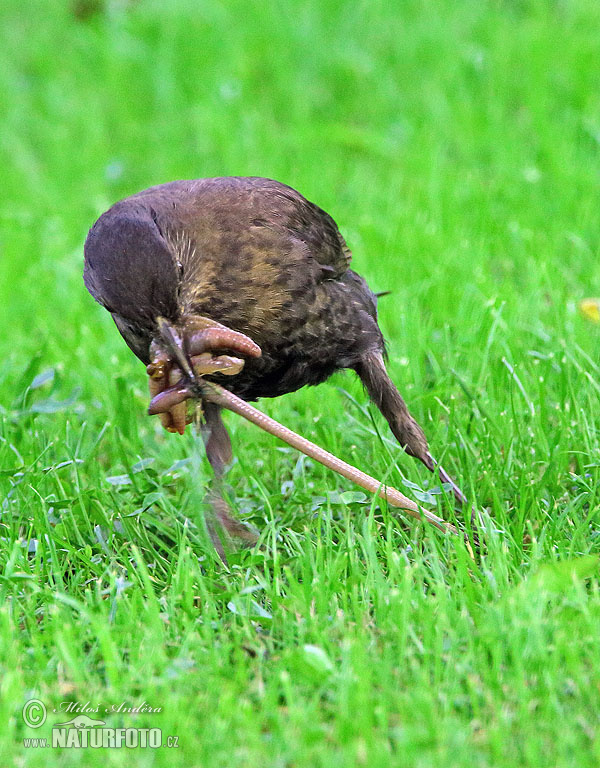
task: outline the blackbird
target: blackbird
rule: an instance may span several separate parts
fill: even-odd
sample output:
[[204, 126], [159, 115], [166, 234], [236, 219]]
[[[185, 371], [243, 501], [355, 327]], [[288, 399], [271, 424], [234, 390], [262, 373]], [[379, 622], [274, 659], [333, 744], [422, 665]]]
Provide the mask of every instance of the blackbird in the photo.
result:
[[[123, 338], [139, 359], [147, 365], [153, 413], [158, 413], [165, 428], [182, 433], [191, 419], [185, 401], [192, 394], [176, 387], [188, 359], [195, 372], [215, 382], [246, 401], [286, 394], [307, 385], [318, 385], [339, 369], [353, 368], [404, 450], [449, 483], [458, 502], [466, 503], [463, 493], [431, 455], [424, 433], [385, 370], [385, 341], [377, 322], [377, 298], [364, 279], [350, 268], [351, 253], [333, 218], [288, 185], [260, 177], [222, 177], [166, 183], [143, 191], [113, 205], [93, 224], [85, 244], [84, 282], [92, 296], [110, 312]], [[231, 459], [231, 447], [218, 404], [204, 402], [204, 428], [207, 456], [218, 477]], [[173, 342], [185, 351], [185, 358], [173, 355]], [[236, 524], [222, 514], [230, 531]], [[171, 344], [165, 344], [165, 328], [169, 329]]]

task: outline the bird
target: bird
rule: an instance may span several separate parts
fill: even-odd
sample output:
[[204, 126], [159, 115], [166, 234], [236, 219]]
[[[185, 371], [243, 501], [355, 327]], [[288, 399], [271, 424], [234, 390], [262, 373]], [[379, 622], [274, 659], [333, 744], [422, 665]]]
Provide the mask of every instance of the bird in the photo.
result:
[[[218, 177], [174, 181], [154, 186], [114, 203], [91, 227], [84, 246], [84, 283], [93, 298], [108, 310], [129, 348], [147, 366], [152, 414], [158, 414], [167, 431], [182, 433], [193, 418], [187, 401], [194, 394], [178, 386], [188, 362], [198, 374], [247, 401], [281, 396], [326, 381], [336, 370], [353, 369], [404, 451], [441, 477], [461, 505], [468, 503], [464, 493], [431, 454], [425, 434], [386, 370], [386, 343], [377, 318], [377, 297], [364, 278], [350, 267], [352, 254], [333, 217], [290, 186], [263, 177]], [[217, 478], [221, 479], [234, 456], [219, 404], [203, 402], [202, 430], [208, 459]], [[215, 496], [220, 520], [229, 532], [244, 537], [243, 526], [231, 518]], [[173, 343], [186, 354], [173, 354]], [[170, 341], [165, 343], [166, 328]]]

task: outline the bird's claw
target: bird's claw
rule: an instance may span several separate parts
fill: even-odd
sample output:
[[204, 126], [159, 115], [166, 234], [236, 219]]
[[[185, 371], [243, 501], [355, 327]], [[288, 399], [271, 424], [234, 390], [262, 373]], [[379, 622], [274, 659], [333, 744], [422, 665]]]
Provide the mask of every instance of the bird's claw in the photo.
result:
[[[188, 323], [188, 332], [184, 331], [182, 335], [183, 352], [188, 360], [195, 375], [200, 377], [217, 373], [230, 376], [238, 374], [244, 368], [244, 359], [227, 354], [213, 354], [219, 351], [226, 350], [248, 357], [259, 357], [261, 353], [260, 347], [245, 335], [203, 318], [194, 318], [193, 323]], [[188, 410], [188, 401], [192, 396], [180, 368], [165, 349], [160, 341], [153, 341], [150, 348], [151, 360], [147, 367], [151, 400], [148, 413], [152, 415], [159, 415], [162, 426], [170, 432], [184, 433], [186, 425], [194, 419], [194, 409]]]

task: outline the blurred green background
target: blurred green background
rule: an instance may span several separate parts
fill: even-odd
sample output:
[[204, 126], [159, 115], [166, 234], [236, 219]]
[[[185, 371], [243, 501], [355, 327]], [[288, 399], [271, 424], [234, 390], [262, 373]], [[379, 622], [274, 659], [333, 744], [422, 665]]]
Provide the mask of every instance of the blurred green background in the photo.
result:
[[[0, 724], [6, 760], [18, 765], [229, 765], [592, 766], [599, 764], [600, 600], [597, 582], [600, 335], [576, 310], [581, 297], [599, 294], [600, 6], [595, 0], [296, 2], [41, 2], [2, 0], [0, 57], [0, 565]], [[145, 371], [126, 348], [108, 316], [86, 293], [81, 279], [83, 241], [95, 218], [116, 200], [158, 182], [215, 175], [263, 175], [291, 184], [334, 216], [354, 253], [354, 265], [375, 290], [393, 292], [379, 303], [392, 375], [430, 438], [432, 448], [487, 514], [487, 545], [478, 563], [434, 531], [403, 522], [333, 476], [230, 417], [237, 460], [229, 476], [232, 506], [263, 531], [262, 548], [233, 555], [229, 572], [215, 562], [201, 525], [202, 488], [209, 475], [195, 436], [169, 437], [146, 414]], [[349, 375], [259, 407], [348, 460], [412, 493], [436, 484], [399, 451]], [[22, 738], [50, 733], [26, 728], [19, 712], [33, 695], [51, 707], [64, 700], [149, 702], [165, 712], [134, 720], [180, 736], [180, 750], [28, 750]], [[454, 517], [450, 503], [434, 495], [443, 516]], [[111, 715], [114, 728], [131, 721]]]

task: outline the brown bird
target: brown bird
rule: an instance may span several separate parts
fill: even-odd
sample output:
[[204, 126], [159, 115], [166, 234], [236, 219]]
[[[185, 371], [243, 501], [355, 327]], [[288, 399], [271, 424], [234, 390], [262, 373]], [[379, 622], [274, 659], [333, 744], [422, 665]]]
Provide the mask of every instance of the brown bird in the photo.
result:
[[[466, 503], [464, 495], [430, 453], [424, 432], [412, 416], [384, 367], [385, 343], [377, 322], [377, 299], [363, 278], [350, 269], [351, 252], [331, 216], [287, 185], [259, 177], [222, 177], [169, 183], [147, 189], [113, 205], [91, 228], [85, 244], [84, 282], [94, 298], [109, 311], [131, 350], [146, 364], [150, 378], [151, 408], [169, 431], [183, 432], [190, 419], [185, 401], [196, 394], [181, 384], [187, 366], [246, 401], [278, 396], [325, 381], [335, 370], [353, 368], [402, 447], [451, 486], [457, 501]], [[233, 455], [219, 405], [204, 401], [206, 455], [219, 478]], [[231, 532], [242, 533], [242, 527], [222, 512], [219, 516]]]

